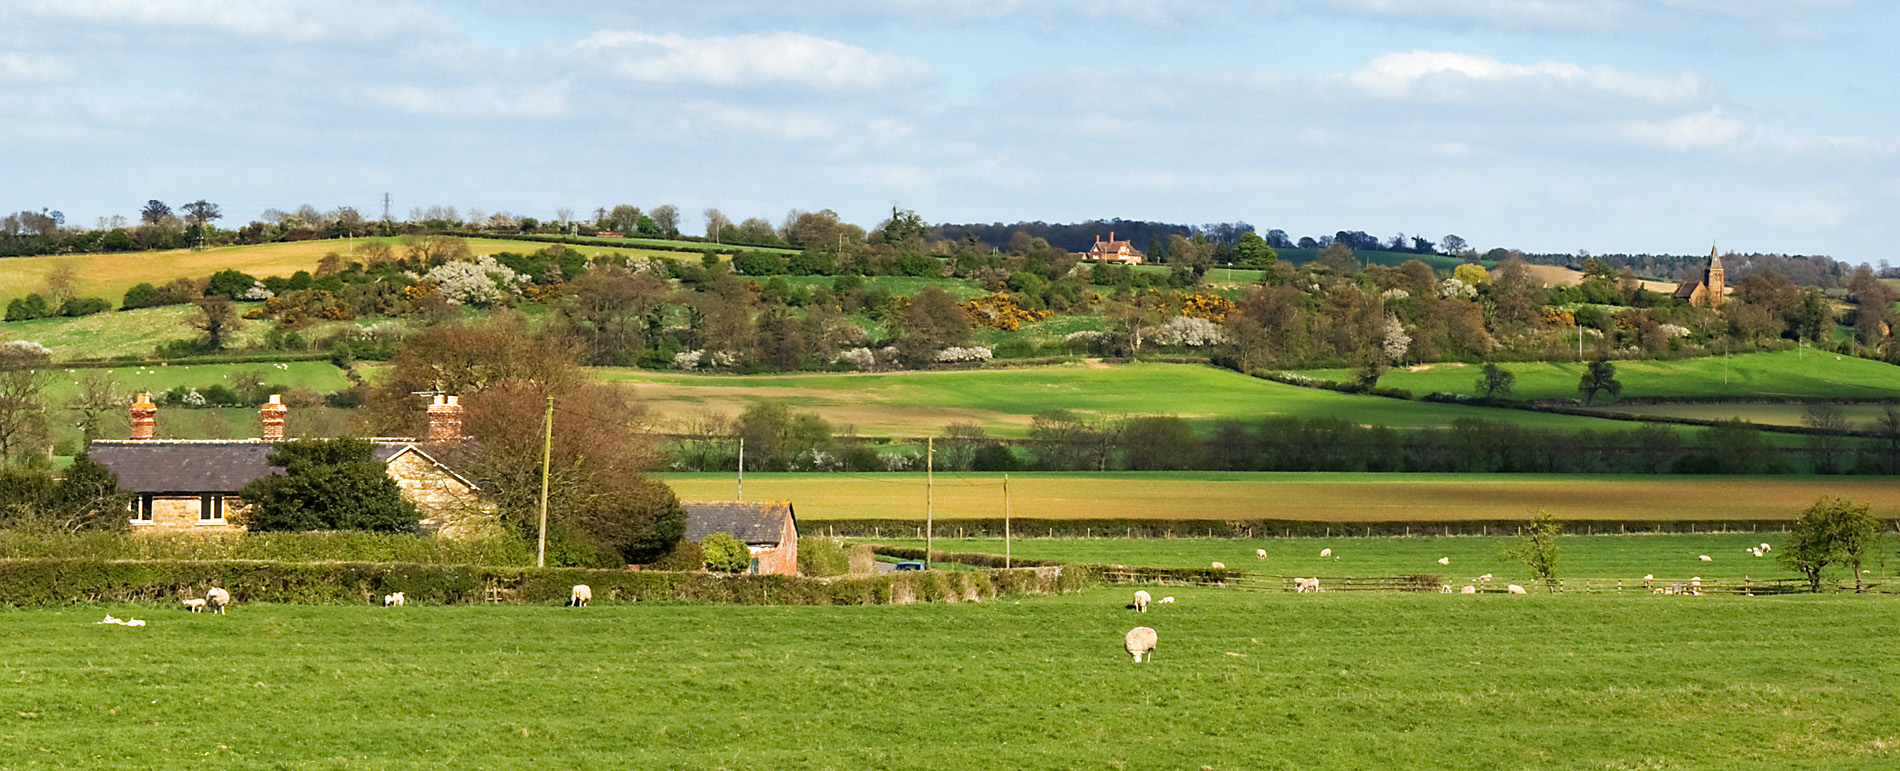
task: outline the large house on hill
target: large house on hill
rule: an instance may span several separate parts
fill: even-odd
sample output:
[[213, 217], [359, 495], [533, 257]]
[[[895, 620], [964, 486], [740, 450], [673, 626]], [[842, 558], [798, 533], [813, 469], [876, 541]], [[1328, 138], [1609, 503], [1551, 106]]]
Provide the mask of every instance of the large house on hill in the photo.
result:
[[[261, 438], [242, 440], [155, 440], [157, 408], [143, 392], [131, 408], [133, 431], [131, 440], [96, 440], [88, 445], [89, 457], [117, 474], [120, 488], [135, 494], [129, 515], [135, 532], [239, 532], [246, 505], [237, 494], [254, 479], [283, 472], [267, 459], [276, 442], [283, 441], [287, 409], [276, 394], [259, 411], [265, 429]], [[373, 439], [373, 458], [385, 465], [406, 498], [420, 509], [422, 530], [450, 537], [467, 537], [489, 534], [497, 525], [493, 511], [478, 498], [479, 486], [443, 462], [463, 442], [460, 434], [462, 410], [457, 397], [437, 395], [429, 409], [429, 436], [422, 439]]]
[[1105, 241], [1098, 235], [1095, 242], [1088, 251], [1083, 254], [1082, 259], [1091, 261], [1116, 262], [1126, 264], [1141, 264], [1145, 258], [1141, 253], [1133, 248], [1128, 240], [1116, 240], [1112, 230]]

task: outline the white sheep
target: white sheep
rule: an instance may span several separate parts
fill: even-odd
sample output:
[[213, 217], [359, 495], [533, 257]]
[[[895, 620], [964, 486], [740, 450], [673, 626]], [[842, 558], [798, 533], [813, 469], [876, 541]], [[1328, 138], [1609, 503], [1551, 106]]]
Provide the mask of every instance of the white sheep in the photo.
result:
[[1175, 602], [1175, 598], [1172, 596], [1166, 596], [1159, 600], [1160, 604], [1172, 604]]
[[1142, 662], [1145, 653], [1150, 662], [1158, 640], [1157, 631], [1148, 627], [1136, 627], [1126, 634], [1124, 640], [1125, 649], [1132, 655], [1136, 663]]
[[1645, 588], [1653, 589], [1653, 583], [1655, 579], [1654, 574], [1646, 574], [1643, 578], [1643, 584]]
[[1139, 590], [1134, 593], [1133, 606], [1137, 612], [1145, 612], [1151, 600], [1151, 596], [1146, 590]]
[[1750, 550], [1753, 556], [1759, 558], [1763, 557], [1766, 555], [1761, 549], [1758, 548]]
[[1296, 593], [1301, 593], [1312, 592], [1316, 593], [1320, 591], [1319, 578], [1317, 577], [1306, 578], [1296, 577], [1294, 580], [1296, 589]]
[[1479, 576], [1477, 580], [1481, 583], [1487, 584], [1493, 579], [1493, 575], [1488, 573], [1483, 575]]
[[223, 588], [213, 587], [208, 590], [206, 596], [206, 606], [213, 612], [217, 614], [225, 614], [225, 609], [231, 602], [231, 594]]
[[1442, 557], [1437, 560], [1438, 564], [1446, 566], [1450, 565], [1450, 561], [1449, 557]]
[[1451, 585], [1447, 583], [1441, 583], [1439, 591], [1442, 593], [1448, 594], [1453, 593], [1453, 589]]
[[1713, 562], [1712, 558], [1708, 555], [1704, 554], [1705, 555], [1699, 555], [1699, 560], [1705, 562]]
[[189, 612], [198, 613], [203, 611], [206, 604], [206, 600], [200, 598], [184, 599], [183, 604], [188, 608]]
[[1262, 549], [1256, 549], [1256, 557], [1259, 559], [1266, 559], [1267, 554], [1265, 549], [1261, 548]]
[[1223, 562], [1216, 561], [1211, 563], [1211, 567], [1214, 569], [1225, 569], [1226, 567]]
[[1472, 585], [1467, 585], [1460, 590], [1460, 594], [1476, 594], [1478, 591], [1476, 587]]
[[1524, 587], [1514, 584], [1507, 584], [1507, 593], [1514, 594], [1522, 595], [1527, 593]]
[[1759, 545], [1759, 548], [1764, 552], [1771, 551], [1771, 545], [1764, 542]]
[[578, 607], [586, 607], [592, 598], [592, 589], [587, 585], [586, 584], [575, 585], [571, 588], [569, 606]]
[[1702, 596], [1701, 578], [1698, 576], [1691, 578], [1686, 593], [1695, 596]]
[[383, 597], [383, 603], [385, 607], [399, 607], [405, 605], [405, 597], [403, 592], [397, 592], [388, 594]]
[[1318, 555], [1323, 558], [1332, 556], [1332, 550], [1329, 548], [1323, 548]]

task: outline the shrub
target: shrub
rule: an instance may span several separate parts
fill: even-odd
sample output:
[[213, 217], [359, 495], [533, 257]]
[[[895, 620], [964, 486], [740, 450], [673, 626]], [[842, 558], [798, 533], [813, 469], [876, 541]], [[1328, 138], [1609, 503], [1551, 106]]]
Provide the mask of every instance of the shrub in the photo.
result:
[[698, 571], [704, 569], [705, 557], [700, 545], [689, 540], [681, 539], [670, 553], [645, 567], [650, 569], [669, 571]]
[[78, 317], [96, 314], [110, 309], [110, 303], [103, 298], [91, 297], [93, 298], [75, 298], [67, 301], [60, 306], [58, 315], [66, 317]]
[[819, 577], [841, 575], [851, 572], [850, 559], [841, 541], [837, 539], [815, 536], [805, 536], [799, 538], [798, 553], [799, 570], [801, 574], [810, 577]]
[[220, 295], [233, 299], [239, 299], [258, 283], [257, 278], [233, 269], [226, 269], [212, 275], [204, 291], [205, 296]]
[[18, 298], [9, 302], [4, 319], [6, 321], [21, 321], [45, 318], [53, 314], [45, 299], [40, 295], [35, 293], [22, 298]]
[[786, 261], [777, 255], [764, 252], [748, 251], [736, 255], [732, 260], [733, 270], [740, 275], [757, 276], [772, 276], [785, 274], [788, 270]]
[[723, 573], [740, 573], [749, 569], [751, 558], [746, 546], [730, 533], [715, 532], [702, 539], [698, 545], [704, 554], [705, 563], [708, 570]]

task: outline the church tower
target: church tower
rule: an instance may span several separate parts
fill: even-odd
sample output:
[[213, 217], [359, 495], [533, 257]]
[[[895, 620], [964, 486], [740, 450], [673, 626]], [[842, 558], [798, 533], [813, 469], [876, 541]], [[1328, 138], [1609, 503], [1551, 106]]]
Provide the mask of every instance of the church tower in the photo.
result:
[[1705, 284], [1709, 293], [1708, 303], [1709, 307], [1716, 307], [1722, 304], [1725, 297], [1725, 270], [1715, 247], [1712, 247], [1711, 256], [1705, 275]]

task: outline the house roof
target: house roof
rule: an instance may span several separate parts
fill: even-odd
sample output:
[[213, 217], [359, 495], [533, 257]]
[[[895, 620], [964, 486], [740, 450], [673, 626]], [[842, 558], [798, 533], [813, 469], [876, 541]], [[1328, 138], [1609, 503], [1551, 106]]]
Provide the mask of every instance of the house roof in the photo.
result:
[[[235, 494], [252, 481], [267, 475], [282, 473], [283, 468], [270, 465], [267, 458], [276, 443], [259, 440], [153, 440], [128, 441], [96, 440], [89, 445], [88, 457], [118, 474], [120, 489], [142, 494]], [[373, 447], [372, 459], [385, 464], [405, 453], [413, 453], [440, 468], [471, 488], [477, 488], [472, 482], [413, 443], [376, 442]]]
[[686, 539], [696, 542], [715, 532], [727, 532], [748, 545], [780, 545], [783, 538], [784, 525], [788, 519], [795, 525], [795, 517], [791, 503], [787, 501], [765, 502], [716, 501], [712, 502], [681, 502], [687, 514]]

